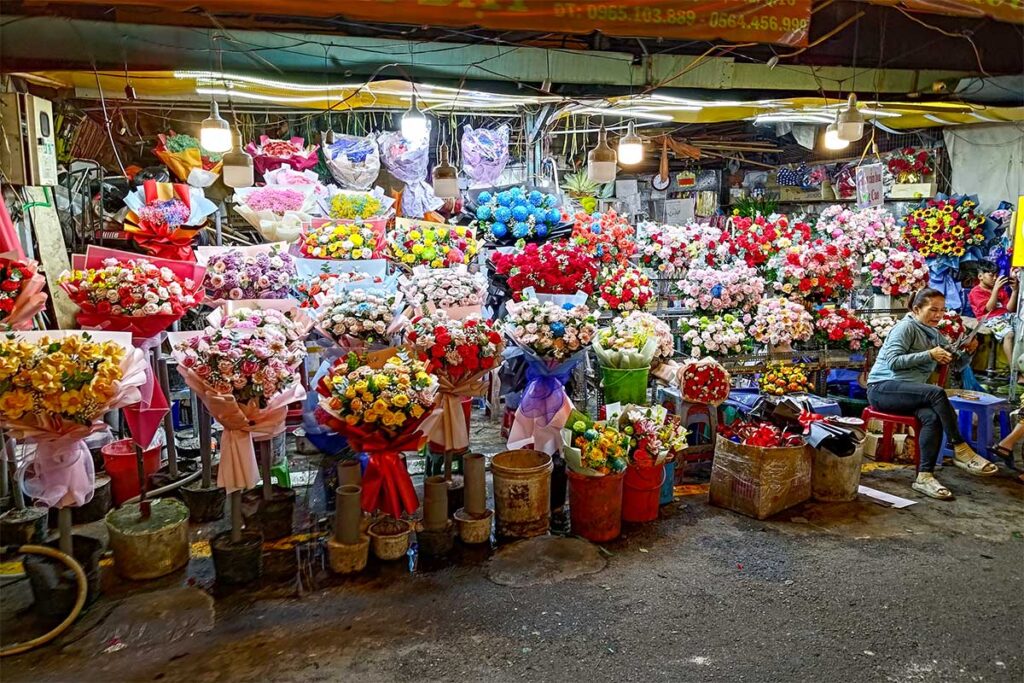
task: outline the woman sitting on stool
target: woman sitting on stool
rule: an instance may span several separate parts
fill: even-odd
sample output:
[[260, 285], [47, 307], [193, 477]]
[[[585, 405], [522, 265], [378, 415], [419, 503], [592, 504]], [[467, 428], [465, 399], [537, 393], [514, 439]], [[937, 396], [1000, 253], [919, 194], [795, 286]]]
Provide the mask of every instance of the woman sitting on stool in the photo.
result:
[[867, 395], [870, 405], [877, 410], [893, 414], [916, 416], [921, 426], [917, 437], [920, 453], [917, 477], [911, 488], [928, 496], [942, 500], [952, 499], [952, 493], [937, 480], [933, 473], [939, 457], [943, 431], [953, 447], [956, 466], [978, 476], [988, 476], [996, 473], [996, 466], [977, 455], [959, 433], [957, 416], [944, 390], [926, 383], [938, 364], [946, 365], [953, 360], [953, 354], [942, 346], [947, 340], [935, 329], [945, 311], [945, 299], [942, 293], [927, 287], [911, 296], [909, 313], [888, 334], [867, 379]]

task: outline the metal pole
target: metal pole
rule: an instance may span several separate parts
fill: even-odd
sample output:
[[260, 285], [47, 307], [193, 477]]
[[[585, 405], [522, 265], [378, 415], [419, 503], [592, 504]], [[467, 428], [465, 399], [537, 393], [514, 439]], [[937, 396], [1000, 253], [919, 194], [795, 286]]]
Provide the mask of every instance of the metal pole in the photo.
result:
[[58, 520], [59, 550], [69, 556], [73, 556], [72, 515], [70, 507], [61, 507], [58, 511]]
[[176, 480], [179, 474], [174, 433], [173, 420], [170, 408], [170, 392], [168, 366], [168, 360], [163, 358], [158, 346], [156, 352], [159, 371], [159, 380], [169, 404], [168, 410], [165, 414], [163, 420], [168, 461], [168, 472], [171, 478]]
[[257, 442], [259, 455], [261, 474], [263, 481], [261, 486], [264, 501], [269, 501], [272, 496], [271, 469], [271, 461], [272, 457], [271, 440]]
[[231, 519], [231, 542], [238, 545], [242, 540], [242, 490], [235, 490], [230, 495]]
[[211, 430], [210, 417], [204, 405], [201, 401], [195, 401], [194, 415], [198, 425], [199, 443], [202, 473], [202, 489], [208, 489], [212, 488], [212, 464], [211, 441]]
[[149, 519], [151, 512], [151, 504], [146, 499], [147, 484], [144, 466], [144, 460], [142, 448], [136, 444], [135, 449], [137, 464], [137, 472], [140, 490], [139, 499], [139, 509], [141, 519]]

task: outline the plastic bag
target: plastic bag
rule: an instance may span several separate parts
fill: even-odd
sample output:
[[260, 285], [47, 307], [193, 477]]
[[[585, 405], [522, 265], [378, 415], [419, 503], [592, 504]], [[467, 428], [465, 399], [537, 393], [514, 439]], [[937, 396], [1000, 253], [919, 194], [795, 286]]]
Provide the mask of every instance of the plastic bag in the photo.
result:
[[372, 187], [379, 174], [381, 162], [379, 148], [373, 137], [362, 137], [346, 135], [336, 135], [334, 143], [324, 145], [324, 152], [329, 170], [336, 181], [346, 189], [367, 190]]
[[461, 143], [463, 172], [476, 184], [492, 185], [500, 177], [509, 161], [508, 145], [510, 129], [506, 124], [494, 129], [475, 129], [469, 125], [465, 125]]

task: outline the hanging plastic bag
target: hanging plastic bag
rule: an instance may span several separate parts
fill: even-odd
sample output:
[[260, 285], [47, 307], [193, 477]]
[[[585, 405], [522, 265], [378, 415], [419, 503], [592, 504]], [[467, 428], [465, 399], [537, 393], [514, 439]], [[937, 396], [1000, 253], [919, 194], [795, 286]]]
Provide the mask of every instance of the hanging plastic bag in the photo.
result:
[[372, 187], [379, 174], [381, 161], [378, 146], [373, 137], [364, 137], [345, 135], [336, 135], [335, 142], [323, 145], [328, 168], [336, 181], [344, 188], [355, 190], [367, 190]]
[[489, 185], [494, 184], [501, 175], [509, 161], [508, 147], [510, 130], [506, 124], [494, 129], [475, 129], [471, 126], [465, 125], [461, 143], [463, 172], [476, 184]]

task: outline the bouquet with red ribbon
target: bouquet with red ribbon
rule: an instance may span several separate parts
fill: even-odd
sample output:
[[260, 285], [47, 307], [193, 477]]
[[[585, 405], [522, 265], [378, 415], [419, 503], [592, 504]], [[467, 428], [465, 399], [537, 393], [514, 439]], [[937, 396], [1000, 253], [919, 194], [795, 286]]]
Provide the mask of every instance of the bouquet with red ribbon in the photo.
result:
[[0, 255], [0, 329], [26, 330], [32, 328], [32, 318], [44, 308], [47, 297], [45, 289], [45, 278], [37, 272], [38, 264], [34, 261], [19, 257], [12, 251]]
[[288, 166], [297, 171], [301, 171], [314, 168], [318, 164], [317, 145], [306, 146], [304, 138], [296, 136], [287, 140], [273, 139], [263, 134], [258, 143], [250, 142], [246, 147], [246, 152], [252, 156], [255, 169], [261, 175], [283, 166]]
[[204, 197], [202, 190], [182, 184], [159, 183], [149, 179], [143, 186], [126, 197], [125, 202], [130, 210], [125, 218], [124, 229], [144, 251], [158, 257], [176, 260], [194, 260], [192, 240], [205, 223], [208, 216], [216, 211], [216, 206]]
[[392, 348], [362, 357], [352, 354], [338, 360], [316, 388], [321, 397], [318, 417], [324, 425], [345, 437], [354, 451], [368, 453], [369, 461], [363, 476], [362, 509], [370, 513], [380, 510], [396, 518], [415, 512], [420, 504], [413, 484], [400, 456], [403, 451], [415, 451], [422, 447], [437, 415], [433, 410], [437, 399], [438, 379], [427, 372], [427, 366], [404, 350]]
[[505, 254], [496, 252], [492, 257], [496, 267], [496, 275], [507, 276], [509, 288], [513, 291], [516, 300], [520, 300], [522, 291], [531, 287], [539, 294], [573, 294], [580, 291], [590, 294], [594, 292], [598, 277], [598, 266], [595, 260], [585, 249], [565, 241], [557, 241], [540, 244], [528, 244], [521, 251]]
[[683, 361], [680, 365], [676, 375], [683, 401], [690, 403], [717, 406], [724, 402], [729, 396], [731, 388], [731, 377], [727, 370], [715, 360], [709, 357], [699, 359], [691, 359]]

